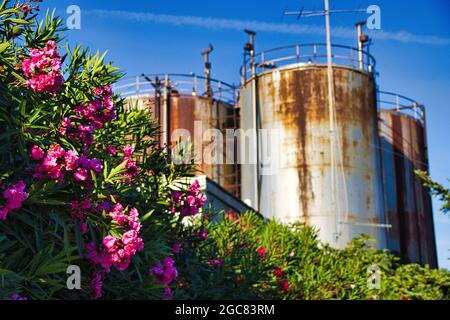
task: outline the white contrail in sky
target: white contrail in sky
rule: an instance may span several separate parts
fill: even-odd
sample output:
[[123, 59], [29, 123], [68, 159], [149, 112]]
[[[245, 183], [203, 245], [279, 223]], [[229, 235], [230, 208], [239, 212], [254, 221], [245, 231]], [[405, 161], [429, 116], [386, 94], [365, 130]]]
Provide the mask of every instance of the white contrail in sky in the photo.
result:
[[[317, 25], [262, 22], [253, 20], [244, 20], [226, 19], [195, 16], [173, 15], [113, 10], [104, 10], [91, 9], [85, 10], [81, 13], [105, 18], [127, 20], [137, 22], [146, 22], [168, 24], [180, 26], [193, 26], [212, 29], [217, 29], [242, 30], [246, 28], [261, 32], [265, 32], [289, 34], [300, 34], [315, 35], [324, 33], [324, 28]], [[450, 38], [446, 38], [437, 36], [418, 35], [405, 31], [368, 30], [367, 32], [373, 39], [399, 41], [399, 42], [438, 45], [450, 45]], [[346, 27], [333, 27], [333, 36], [343, 38], [349, 38], [353, 39], [355, 36], [355, 29]]]

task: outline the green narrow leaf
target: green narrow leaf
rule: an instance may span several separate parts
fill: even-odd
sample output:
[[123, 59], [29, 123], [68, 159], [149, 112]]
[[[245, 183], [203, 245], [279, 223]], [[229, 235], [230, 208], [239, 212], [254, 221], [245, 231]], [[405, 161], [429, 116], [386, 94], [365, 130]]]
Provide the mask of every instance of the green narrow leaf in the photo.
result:
[[10, 43], [8, 42], [3, 42], [5, 43], [1, 43], [0, 46], [0, 53], [1, 53], [7, 49], [8, 47], [9, 49]]

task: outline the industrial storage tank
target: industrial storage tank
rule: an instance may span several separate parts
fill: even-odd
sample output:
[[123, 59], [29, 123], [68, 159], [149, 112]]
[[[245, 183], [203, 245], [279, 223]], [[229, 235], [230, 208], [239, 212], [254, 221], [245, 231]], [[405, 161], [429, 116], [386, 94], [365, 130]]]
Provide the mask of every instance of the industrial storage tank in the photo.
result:
[[[271, 129], [271, 142], [263, 146], [262, 139], [263, 133], [259, 133], [256, 147], [249, 149], [257, 152], [258, 165], [241, 162], [241, 199], [259, 211], [263, 216], [285, 222], [299, 221], [317, 227], [320, 239], [335, 247], [342, 248], [354, 237], [365, 234], [375, 238], [377, 247], [385, 249], [387, 223], [386, 225], [377, 122], [376, 89], [373, 75], [374, 59], [367, 53], [362, 54], [364, 59], [360, 66], [357, 49], [333, 45], [333, 72], [335, 112], [329, 112], [326, 54], [325, 45], [313, 45], [290, 46], [263, 52], [250, 58], [243, 67], [243, 83], [240, 94], [241, 130], [252, 130], [257, 123], [258, 132]], [[250, 147], [242, 144], [242, 155]], [[263, 160], [270, 159], [273, 163]]]
[[379, 92], [379, 127], [384, 174], [384, 181], [386, 192], [386, 201], [388, 218], [392, 225], [388, 233], [388, 249], [413, 262], [428, 264], [432, 267], [437, 267], [437, 260], [431, 198], [428, 188], [424, 187], [422, 181], [415, 175], [414, 170], [422, 170], [428, 172], [428, 155], [426, 137], [425, 107], [413, 100], [396, 94], [385, 92]]
[[[205, 175], [235, 196], [239, 198], [239, 167], [236, 160], [236, 149], [231, 153], [226, 150], [232, 143], [227, 144], [226, 129], [236, 129], [239, 124], [239, 111], [236, 107], [236, 86], [218, 80], [191, 74], [145, 74], [139, 76], [127, 78], [119, 82], [114, 89], [127, 99], [127, 103], [132, 105], [137, 103], [141, 108], [149, 108], [160, 126], [160, 146], [169, 145], [173, 148], [190, 142], [194, 152], [191, 157], [197, 165], [198, 174]], [[222, 148], [217, 148], [219, 143]]]

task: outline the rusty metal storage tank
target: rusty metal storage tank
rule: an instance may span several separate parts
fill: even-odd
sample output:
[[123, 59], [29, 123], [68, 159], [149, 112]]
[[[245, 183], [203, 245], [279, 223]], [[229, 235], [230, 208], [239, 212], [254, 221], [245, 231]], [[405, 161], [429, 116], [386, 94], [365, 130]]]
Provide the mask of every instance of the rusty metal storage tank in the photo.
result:
[[[376, 90], [372, 71], [376, 61], [365, 52], [361, 70], [358, 61], [358, 49], [333, 45], [333, 69], [335, 98], [334, 131], [330, 132], [330, 114], [329, 110], [326, 56], [325, 45], [296, 45], [263, 52], [248, 60], [243, 67], [243, 83], [240, 94], [241, 130], [252, 130], [256, 121], [258, 130], [258, 140], [254, 149], [258, 155], [257, 165], [241, 160], [241, 199], [258, 210], [263, 216], [285, 222], [301, 221], [319, 228], [319, 238], [335, 247], [344, 247], [353, 237], [365, 234], [375, 238], [377, 247], [386, 248], [386, 226], [377, 123]], [[263, 147], [263, 134], [261, 129], [272, 130], [269, 134], [273, 140]], [[242, 144], [242, 155], [250, 147]], [[270, 149], [269, 156], [263, 155]]]
[[[191, 74], [147, 74], [125, 79], [118, 83], [114, 89], [121, 93], [130, 105], [137, 103], [141, 108], [149, 108], [160, 125], [161, 132], [160, 137], [161, 146], [169, 143], [174, 149], [181, 138], [184, 143], [188, 142], [187, 135], [194, 148], [193, 158], [197, 165], [198, 174], [204, 174], [235, 196], [239, 198], [239, 167], [235, 160], [236, 149], [233, 154], [227, 153], [226, 129], [237, 129], [239, 122], [239, 111], [236, 107], [236, 90], [233, 85], [217, 80]], [[220, 143], [222, 147], [214, 150], [215, 142]]]
[[426, 138], [425, 107], [411, 99], [403, 96], [387, 92], [379, 92], [379, 130], [383, 164], [384, 182], [386, 193], [386, 201], [388, 218], [392, 226], [388, 233], [388, 249], [411, 261], [430, 265], [430, 267], [437, 267], [437, 260], [431, 198], [428, 188], [424, 187], [420, 179], [413, 172], [418, 169], [428, 172], [428, 155]]

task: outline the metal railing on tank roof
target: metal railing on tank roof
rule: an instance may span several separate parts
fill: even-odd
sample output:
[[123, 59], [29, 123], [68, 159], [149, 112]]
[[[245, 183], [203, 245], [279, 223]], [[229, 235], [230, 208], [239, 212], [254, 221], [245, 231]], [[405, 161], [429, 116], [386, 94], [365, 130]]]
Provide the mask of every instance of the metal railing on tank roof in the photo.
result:
[[[253, 57], [249, 57], [242, 66], [240, 72], [244, 81], [254, 76], [253, 72], [257, 75], [265, 71], [296, 63], [313, 64], [327, 64], [327, 59], [326, 44], [302, 44], [300, 45], [291, 45], [263, 51]], [[359, 60], [359, 50], [350, 46], [338, 45], [331, 45], [332, 49], [332, 63], [336, 66], [347, 66], [370, 73], [374, 72], [376, 63], [375, 58], [366, 51], [362, 51], [362, 64]]]
[[396, 111], [410, 116], [414, 118], [419, 121], [423, 125], [425, 125], [425, 106], [410, 98], [395, 93], [383, 91], [377, 91], [378, 96], [377, 100], [378, 104], [378, 108], [382, 110], [387, 110]]
[[[126, 98], [129, 97], [139, 98], [139, 96], [146, 96], [154, 94], [158, 87], [163, 91], [165, 86], [173, 94], [200, 96], [204, 97], [208, 96], [206, 78], [195, 74], [179, 74], [171, 73], [167, 74], [161, 73], [159, 74], [144, 74], [130, 77], [126, 77], [118, 81], [113, 87], [114, 91]], [[210, 91], [209, 96], [215, 99], [234, 105], [237, 98], [237, 87], [231, 84], [211, 78], [209, 81]]]

